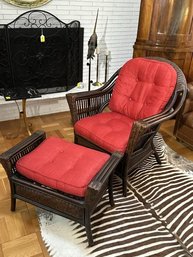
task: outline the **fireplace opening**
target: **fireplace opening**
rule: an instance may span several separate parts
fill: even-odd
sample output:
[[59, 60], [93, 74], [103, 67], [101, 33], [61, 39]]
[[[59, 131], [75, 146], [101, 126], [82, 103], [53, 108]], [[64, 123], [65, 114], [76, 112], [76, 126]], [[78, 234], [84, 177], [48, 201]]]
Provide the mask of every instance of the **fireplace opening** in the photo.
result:
[[0, 89], [6, 100], [18, 99], [35, 97], [44, 94], [68, 91], [77, 85], [78, 82], [82, 81], [83, 67], [83, 43], [84, 29], [80, 27], [80, 22], [76, 20], [67, 24], [58, 19], [57, 17], [45, 11], [36, 10], [24, 13], [8, 24], [4, 25], [0, 25], [0, 57]]

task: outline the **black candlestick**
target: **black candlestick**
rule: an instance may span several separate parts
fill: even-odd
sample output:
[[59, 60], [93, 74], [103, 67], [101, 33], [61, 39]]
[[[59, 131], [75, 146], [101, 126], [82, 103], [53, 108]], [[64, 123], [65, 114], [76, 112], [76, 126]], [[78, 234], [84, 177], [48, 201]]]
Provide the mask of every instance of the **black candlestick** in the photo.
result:
[[107, 80], [108, 66], [108, 57], [109, 53], [107, 49], [105, 56], [105, 81], [104, 82], [108, 81]]
[[97, 53], [97, 61], [96, 74], [96, 82], [93, 83], [93, 86], [100, 86], [101, 84], [99, 81], [99, 53]]
[[88, 63], [87, 64], [88, 68], [89, 66], [88, 77], [88, 90], [89, 92], [91, 88], [91, 84], [94, 82], [91, 80], [91, 58], [90, 58]]

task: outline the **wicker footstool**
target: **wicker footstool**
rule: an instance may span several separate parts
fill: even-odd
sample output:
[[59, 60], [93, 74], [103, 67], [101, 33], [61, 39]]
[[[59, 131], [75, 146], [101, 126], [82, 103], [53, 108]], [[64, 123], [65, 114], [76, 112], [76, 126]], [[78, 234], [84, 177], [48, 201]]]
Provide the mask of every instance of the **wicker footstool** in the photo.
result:
[[16, 203], [16, 199], [20, 199], [27, 202], [80, 223], [85, 226], [89, 245], [93, 245], [93, 239], [91, 229], [90, 217], [107, 188], [109, 189], [109, 197], [111, 206], [113, 206], [112, 177], [115, 169], [122, 157], [119, 153], [113, 153], [111, 156], [107, 154], [68, 142], [60, 138], [51, 137], [47, 139], [44, 131], [37, 131], [26, 139], [7, 151], [0, 155], [0, 161], [7, 173], [10, 182], [11, 190], [11, 210], [15, 212]]

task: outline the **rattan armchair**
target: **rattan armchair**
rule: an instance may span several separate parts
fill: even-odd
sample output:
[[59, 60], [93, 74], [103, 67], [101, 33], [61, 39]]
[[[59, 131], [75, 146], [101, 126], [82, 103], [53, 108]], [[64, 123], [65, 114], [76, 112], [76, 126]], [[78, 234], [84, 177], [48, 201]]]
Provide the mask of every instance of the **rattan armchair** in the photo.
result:
[[[159, 128], [161, 123], [175, 116], [181, 108], [186, 97], [187, 89], [187, 83], [184, 74], [178, 66], [172, 62], [163, 58], [155, 57], [151, 57], [147, 58], [141, 58], [142, 62], [148, 61], [158, 63], [159, 68], [163, 63], [171, 67], [174, 71], [176, 78], [174, 88], [163, 109], [158, 112], [148, 116], [137, 118], [132, 118], [128, 117], [128, 122], [126, 126], [124, 124], [126, 132], [129, 134], [125, 149], [123, 151], [124, 157], [121, 164], [118, 168], [117, 172], [123, 180], [123, 194], [127, 196], [127, 182], [128, 174], [145, 160], [149, 156], [153, 154], [155, 155], [157, 162], [161, 164], [161, 162], [153, 143], [153, 139]], [[75, 143], [106, 152], [111, 152], [112, 150], [100, 144], [100, 140], [104, 139], [99, 139], [97, 133], [101, 134], [104, 129], [103, 124], [100, 128], [97, 122], [95, 123], [95, 127], [91, 129], [89, 125], [92, 117], [97, 117], [98, 121], [103, 117], [108, 107], [115, 89], [116, 85], [122, 69], [120, 67], [112, 76], [101, 88], [89, 92], [71, 93], [67, 94], [67, 99], [72, 117], [72, 121], [74, 128]], [[117, 141], [122, 140], [122, 131], [119, 133], [115, 133], [109, 140], [109, 144], [117, 140]], [[86, 132], [89, 136], [82, 134], [79, 123], [84, 120], [85, 122], [85, 128]], [[152, 91], [157, 99], [161, 98], [161, 95], [155, 93], [155, 89], [153, 87], [155, 83], [152, 83]], [[120, 127], [118, 118], [115, 125], [116, 129]], [[131, 73], [128, 73], [126, 79], [130, 80]], [[119, 114], [123, 116], [124, 122], [127, 122], [125, 115]], [[118, 108], [117, 112], [110, 110], [110, 113], [121, 112]], [[130, 90], [129, 86], [124, 93], [125, 94]], [[131, 111], [135, 111], [135, 107], [133, 104], [133, 110], [131, 105]], [[111, 119], [109, 119], [109, 125], [111, 128]], [[163, 74], [163, 78], [167, 78], [166, 74]], [[138, 92], [139, 99], [141, 92]], [[164, 80], [163, 84], [168, 84]], [[120, 148], [115, 150], [120, 151]], [[155, 68], [153, 63], [152, 67]], [[130, 99], [128, 96], [128, 102]], [[91, 139], [91, 134], [93, 134]]]

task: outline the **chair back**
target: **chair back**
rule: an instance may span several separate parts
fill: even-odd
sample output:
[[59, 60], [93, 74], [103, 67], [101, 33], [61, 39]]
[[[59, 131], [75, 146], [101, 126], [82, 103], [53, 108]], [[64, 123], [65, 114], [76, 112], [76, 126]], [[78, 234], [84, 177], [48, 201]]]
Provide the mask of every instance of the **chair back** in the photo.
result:
[[125, 115], [129, 117], [134, 120], [142, 119], [160, 113], [164, 108], [168, 102], [174, 90], [176, 85], [177, 75], [176, 70], [168, 63], [160, 61], [154, 59], [140, 58], [142, 57], [132, 59], [125, 63], [121, 69], [118, 77], [116, 81], [110, 101], [109, 106], [112, 111], [120, 113]]

